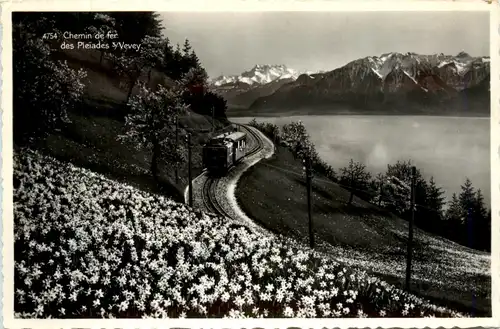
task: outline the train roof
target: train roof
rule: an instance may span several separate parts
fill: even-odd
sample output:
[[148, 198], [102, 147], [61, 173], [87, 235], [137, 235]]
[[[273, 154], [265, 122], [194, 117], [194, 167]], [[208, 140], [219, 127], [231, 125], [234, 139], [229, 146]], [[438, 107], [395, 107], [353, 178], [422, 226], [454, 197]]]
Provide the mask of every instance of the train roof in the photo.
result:
[[230, 143], [236, 142], [246, 137], [246, 133], [242, 132], [227, 132], [222, 134], [215, 137], [214, 137], [205, 144], [208, 147], [213, 147], [218, 145], [222, 145], [226, 146], [230, 145]]
[[246, 136], [246, 133], [238, 131], [233, 133], [232, 133], [224, 138], [229, 139], [233, 141], [237, 141], [240, 140]]

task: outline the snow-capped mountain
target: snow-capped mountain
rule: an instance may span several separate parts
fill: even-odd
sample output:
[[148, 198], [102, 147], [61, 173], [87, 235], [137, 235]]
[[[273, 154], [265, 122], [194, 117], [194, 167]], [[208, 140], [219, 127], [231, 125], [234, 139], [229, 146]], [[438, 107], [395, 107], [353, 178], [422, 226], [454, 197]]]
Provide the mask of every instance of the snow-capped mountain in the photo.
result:
[[[449, 71], [447, 75], [452, 74], [458, 77], [463, 77], [472, 69], [479, 64], [480, 67], [485, 63], [489, 63], [489, 57], [481, 57], [475, 58], [462, 51], [456, 56], [448, 56], [443, 54], [433, 55], [421, 55], [414, 53], [408, 53], [404, 54], [398, 53], [390, 53], [384, 54], [379, 57], [374, 56], [361, 59], [361, 61], [365, 60], [369, 62], [370, 67], [383, 81], [392, 72], [399, 70], [411, 79], [414, 80], [420, 75], [432, 71], [436, 69], [442, 73]], [[459, 86], [455, 86], [460, 89], [466, 88], [466, 86]]]
[[489, 101], [489, 84], [490, 66], [489, 57], [473, 57], [463, 51], [454, 56], [441, 54], [429, 55], [422, 55], [414, 53], [397, 53], [393, 52], [354, 60], [339, 68], [328, 72], [301, 76], [294, 80], [284, 84], [270, 95], [255, 100], [250, 109], [256, 111], [268, 109], [289, 109], [320, 107], [334, 107], [340, 104], [349, 107], [353, 106], [364, 111], [372, 109], [385, 111], [390, 109], [396, 111], [409, 108], [422, 109], [432, 109], [436, 107], [469, 107], [473, 106], [485, 108]]
[[287, 67], [284, 65], [269, 65], [256, 65], [251, 69], [242, 73], [241, 75], [226, 76], [222, 75], [214, 79], [212, 79], [211, 84], [218, 87], [228, 84], [234, 84], [241, 83], [249, 85], [264, 84], [278, 80], [289, 79], [296, 79], [299, 75], [303, 73]]
[[305, 74], [311, 74], [311, 72], [302, 72], [289, 68], [284, 65], [256, 65], [251, 69], [236, 76], [220, 76], [210, 81], [211, 89], [223, 95], [227, 102], [229, 107], [234, 108], [247, 108], [257, 99], [261, 97], [270, 95], [285, 84], [295, 81], [299, 77]]

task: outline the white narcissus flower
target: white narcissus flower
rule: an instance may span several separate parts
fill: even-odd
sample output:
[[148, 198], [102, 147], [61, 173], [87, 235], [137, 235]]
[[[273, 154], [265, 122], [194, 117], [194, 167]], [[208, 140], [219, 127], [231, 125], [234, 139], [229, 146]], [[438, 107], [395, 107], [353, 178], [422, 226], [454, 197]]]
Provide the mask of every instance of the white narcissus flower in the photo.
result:
[[[70, 316], [68, 304], [82, 302], [88, 296], [93, 298], [93, 304], [76, 312], [84, 315], [93, 314], [107, 316], [119, 315], [123, 312], [158, 317], [181, 313], [205, 315], [214, 303], [235, 303], [231, 315], [237, 317], [251, 316], [250, 309], [254, 309], [253, 316], [291, 316], [304, 317], [327, 316], [365, 316], [356, 300], [364, 300], [366, 290], [370, 291], [370, 298], [391, 298], [391, 310], [395, 305], [404, 315], [415, 309], [415, 314], [423, 308], [438, 314], [460, 315], [443, 308], [438, 307], [357, 272], [347, 275], [342, 264], [322, 260], [317, 254], [291, 249], [278, 239], [264, 239], [256, 233], [232, 228], [214, 215], [194, 215], [185, 207], [163, 197], [149, 195], [80, 169], [70, 169], [59, 163], [49, 173], [40, 165], [40, 169], [28, 171], [38, 179], [26, 175], [19, 178], [27, 188], [16, 191], [18, 200], [25, 200], [38, 205], [42, 215], [38, 218], [19, 205], [15, 205], [21, 214], [15, 229], [15, 240], [17, 244], [28, 235], [25, 258], [16, 262], [15, 270], [21, 284], [16, 289], [16, 296], [24, 296], [26, 305], [32, 305], [38, 316], [57, 316], [63, 308], [66, 316]], [[46, 191], [70, 194], [75, 209], [58, 205], [57, 198]], [[278, 304], [282, 311], [267, 313], [263, 308], [269, 303]], [[36, 257], [49, 252], [52, 259], [41, 266], [42, 260]], [[57, 241], [45, 241], [52, 232], [57, 232], [61, 238]], [[46, 178], [51, 176], [49, 189], [37, 182]], [[50, 300], [57, 306], [52, 310], [42, 308]], [[312, 271], [310, 265], [320, 264], [317, 271]], [[42, 291], [29, 289], [28, 285], [40, 287]], [[30, 159], [40, 156], [28, 153]], [[352, 307], [347, 309], [340, 301]], [[279, 261], [283, 269], [275, 264]], [[368, 290], [363, 284], [371, 285]], [[85, 188], [78, 187], [83, 183]]]

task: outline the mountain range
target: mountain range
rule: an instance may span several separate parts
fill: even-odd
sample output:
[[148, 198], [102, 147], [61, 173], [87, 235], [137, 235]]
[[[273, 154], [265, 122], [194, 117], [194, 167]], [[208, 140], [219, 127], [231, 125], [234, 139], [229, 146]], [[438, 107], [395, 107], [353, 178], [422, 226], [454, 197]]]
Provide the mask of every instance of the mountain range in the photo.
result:
[[414, 53], [388, 53], [377, 56], [370, 56], [352, 61], [341, 67], [331, 71], [314, 73], [306, 72], [302, 74], [283, 65], [259, 65], [239, 76], [226, 77], [222, 76], [212, 80], [212, 88], [223, 95], [228, 103], [229, 115], [274, 115], [278, 113], [311, 114], [361, 113], [366, 114], [423, 114], [446, 115], [489, 115], [490, 103], [490, 57], [473, 57], [463, 51], [454, 56], [441, 54], [429, 55], [422, 55]]
[[289, 68], [284, 65], [273, 65], [265, 64], [263, 65], [256, 65], [251, 69], [239, 75], [226, 76], [222, 75], [210, 81], [211, 87], [224, 96], [228, 102], [229, 108], [248, 108], [257, 98], [271, 94], [284, 84], [295, 81], [301, 74], [311, 74], [311, 72], [302, 72]]

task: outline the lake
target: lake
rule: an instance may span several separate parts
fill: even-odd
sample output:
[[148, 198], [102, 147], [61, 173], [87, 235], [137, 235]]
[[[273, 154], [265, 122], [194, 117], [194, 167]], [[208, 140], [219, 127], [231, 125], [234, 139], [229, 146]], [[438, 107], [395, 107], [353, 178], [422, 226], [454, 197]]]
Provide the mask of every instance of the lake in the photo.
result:
[[[436, 183], [444, 189], [447, 199], [451, 198], [452, 193], [460, 191], [460, 187], [468, 176], [474, 187], [481, 189], [485, 197], [485, 202], [490, 206], [490, 118], [414, 116], [337, 116], [300, 116], [255, 118], [260, 122], [271, 122], [280, 126], [289, 122], [301, 120], [304, 124], [321, 157], [336, 169], [346, 166], [351, 158], [364, 164], [371, 173], [385, 172], [388, 164], [392, 164], [399, 160], [411, 160], [428, 180], [433, 175]], [[247, 123], [253, 118], [230, 118], [231, 121], [238, 123]]]

